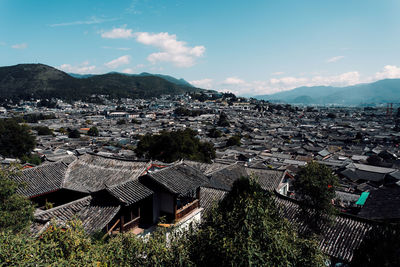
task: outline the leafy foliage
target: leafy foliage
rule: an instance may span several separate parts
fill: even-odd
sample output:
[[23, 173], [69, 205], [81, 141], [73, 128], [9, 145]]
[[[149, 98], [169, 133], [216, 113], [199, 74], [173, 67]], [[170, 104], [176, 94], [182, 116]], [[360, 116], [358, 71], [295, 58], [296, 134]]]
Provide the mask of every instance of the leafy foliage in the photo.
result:
[[235, 136], [231, 136], [227, 141], [226, 145], [227, 147], [234, 146], [240, 146], [241, 144], [241, 137], [237, 135], [233, 135]]
[[231, 190], [218, 206], [214, 208], [202, 222], [198, 230], [188, 239], [192, 242], [190, 246], [190, 258], [199, 266], [323, 266], [323, 257], [317, 246], [317, 242], [300, 238], [294, 230], [290, 227], [289, 223], [281, 218], [279, 211], [269, 192], [262, 190], [259, 184], [251, 179], [241, 178], [235, 182]]
[[32, 128], [34, 129], [32, 130], [36, 130], [38, 133], [38, 135], [52, 135], [53, 133], [53, 131], [49, 128], [46, 126], [37, 126]]
[[18, 175], [18, 172], [15, 166], [7, 168], [1, 168], [0, 171], [0, 230], [4, 231], [8, 231], [17, 232], [24, 231], [30, 224], [33, 218], [33, 214], [34, 208], [29, 200], [21, 195], [17, 193], [18, 184], [9, 178], [12, 175]]
[[94, 126], [90, 128], [88, 132], [88, 135], [91, 136], [99, 136], [99, 132], [97, 127]]
[[335, 189], [338, 184], [338, 178], [329, 167], [325, 166], [314, 161], [308, 164], [304, 167], [302, 167], [294, 181], [293, 186], [296, 193], [300, 198], [302, 210], [302, 215], [307, 223], [309, 223], [310, 229], [316, 233], [319, 232], [321, 224], [327, 222], [331, 217], [335, 215], [336, 211], [331, 202], [336, 196]]
[[217, 123], [218, 126], [225, 127], [229, 127], [230, 125], [230, 123], [229, 123], [227, 115], [223, 112], [221, 112], [219, 118], [218, 122]]
[[188, 159], [205, 162], [210, 162], [215, 156], [215, 150], [212, 144], [207, 142], [200, 142], [198, 138], [196, 138], [196, 132], [190, 129], [186, 129], [170, 132], [164, 131], [157, 135], [153, 135], [147, 134], [141, 138], [135, 151], [138, 156], [150, 159], [156, 159], [165, 162], [172, 162], [181, 159]]
[[72, 129], [68, 129], [68, 137], [71, 138], [79, 138], [80, 136], [80, 132], [76, 129], [70, 130]]
[[31, 152], [35, 146], [35, 138], [30, 132], [30, 128], [24, 124], [20, 125], [13, 119], [4, 119], [0, 121], [0, 154], [4, 156], [11, 157], [21, 157]]
[[23, 163], [30, 163], [36, 165], [40, 165], [42, 162], [42, 160], [40, 156], [36, 154], [30, 154], [29, 156], [25, 155], [21, 157], [22, 164]]
[[206, 113], [204, 110], [191, 110], [181, 107], [179, 107], [174, 110], [174, 114], [176, 114], [178, 116], [193, 116], [191, 117], [199, 116]]
[[219, 130], [215, 128], [212, 128], [208, 133], [208, 137], [213, 138], [218, 138], [222, 136], [222, 132]]

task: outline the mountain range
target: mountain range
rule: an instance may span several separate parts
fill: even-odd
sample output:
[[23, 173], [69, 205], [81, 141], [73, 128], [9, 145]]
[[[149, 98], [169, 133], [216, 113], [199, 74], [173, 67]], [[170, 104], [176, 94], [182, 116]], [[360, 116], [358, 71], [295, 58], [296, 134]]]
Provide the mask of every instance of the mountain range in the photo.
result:
[[0, 98], [10, 98], [17, 97], [22, 99], [35, 98], [56, 98], [76, 100], [87, 98], [94, 94], [108, 95], [114, 98], [126, 97], [135, 98], [147, 98], [156, 97], [165, 94], [175, 95], [190, 92], [202, 91], [203, 89], [194, 87], [184, 80], [165, 75], [142, 73], [137, 75], [123, 74], [114, 72], [100, 75], [90, 75], [68, 74], [53, 67], [42, 64], [20, 64], [12, 66], [0, 67]]
[[400, 103], [400, 79], [385, 79], [374, 82], [343, 87], [324, 86], [300, 87], [286, 91], [268, 95], [261, 95], [255, 96], [256, 99], [295, 104], [303, 104], [307, 105], [311, 104], [320, 105], [363, 105], [389, 103]]

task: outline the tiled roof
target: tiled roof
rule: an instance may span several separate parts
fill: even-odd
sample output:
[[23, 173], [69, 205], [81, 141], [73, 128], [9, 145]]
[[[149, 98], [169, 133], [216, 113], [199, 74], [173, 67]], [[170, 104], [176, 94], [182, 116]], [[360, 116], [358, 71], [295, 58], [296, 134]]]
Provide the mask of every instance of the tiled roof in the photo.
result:
[[258, 182], [264, 190], [273, 191], [278, 188], [278, 187], [280, 183], [283, 178], [285, 171], [272, 170], [264, 169], [250, 168], [246, 168], [246, 171], [250, 177], [250, 175], [255, 175]]
[[[359, 247], [367, 232], [372, 229], [372, 222], [353, 216], [341, 215], [337, 215], [331, 225], [327, 224], [323, 225], [321, 231], [322, 237], [319, 243], [320, 250], [326, 254], [332, 257], [346, 261], [351, 261], [355, 250]], [[293, 200], [282, 196], [276, 193], [276, 201], [282, 208], [283, 216], [298, 228], [299, 232], [303, 232], [306, 230], [306, 226], [304, 222], [300, 221], [298, 213], [299, 215], [300, 205]]]
[[48, 222], [52, 220], [61, 225], [72, 219], [76, 218], [81, 220], [84, 228], [88, 233], [92, 233], [96, 231], [101, 230], [111, 221], [120, 209], [120, 206], [115, 204], [107, 203], [94, 199], [90, 195], [81, 199], [35, 214], [35, 221], [31, 229], [33, 233], [40, 233], [49, 225]]
[[138, 179], [130, 181], [126, 183], [113, 187], [107, 188], [108, 192], [126, 205], [130, 205], [139, 201], [149, 196], [153, 195], [154, 192], [140, 183]]
[[218, 202], [223, 199], [228, 192], [223, 190], [213, 188], [205, 187], [201, 187], [200, 190], [200, 207], [204, 209], [203, 213], [206, 213]]
[[147, 177], [159, 184], [172, 193], [183, 196], [190, 194], [193, 194], [194, 191], [201, 186], [206, 184], [208, 181], [207, 177], [200, 171], [184, 163], [181, 163], [176, 165], [169, 167], [153, 172], [147, 174]]
[[400, 187], [386, 187], [380, 188], [376, 190], [371, 191], [364, 205], [358, 215], [365, 218], [381, 220], [379, 219], [385, 219], [400, 220]]
[[209, 174], [210, 178], [209, 184], [208, 186], [213, 188], [225, 190], [229, 191], [235, 181], [242, 177], [247, 177], [248, 175], [247, 171], [246, 171], [245, 167], [238, 164], [232, 164]]
[[23, 170], [20, 175], [16, 175], [10, 178], [22, 184], [17, 191], [19, 193], [25, 196], [29, 197], [33, 197], [58, 190], [62, 188], [62, 184], [66, 170], [67, 170], [67, 165], [62, 162], [56, 162], [58, 163], [49, 164]]
[[143, 174], [149, 164], [146, 162], [124, 161], [124, 160], [108, 158], [89, 154], [85, 154], [70, 164], [68, 168], [63, 186], [68, 189], [84, 192], [93, 192], [105, 189], [108, 185], [109, 187], [125, 183], [138, 177]]

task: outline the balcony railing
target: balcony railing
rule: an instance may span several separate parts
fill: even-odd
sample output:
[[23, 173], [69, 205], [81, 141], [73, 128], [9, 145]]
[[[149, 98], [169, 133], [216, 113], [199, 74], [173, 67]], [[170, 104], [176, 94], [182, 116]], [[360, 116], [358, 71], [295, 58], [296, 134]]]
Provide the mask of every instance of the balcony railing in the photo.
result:
[[192, 202], [184, 206], [176, 211], [175, 219], [178, 220], [182, 219], [184, 217], [192, 211], [198, 208], [199, 208], [199, 200], [197, 199]]
[[127, 223], [123, 225], [123, 229], [125, 231], [123, 232], [128, 231], [135, 228], [139, 226], [139, 224], [140, 216], [137, 217]]

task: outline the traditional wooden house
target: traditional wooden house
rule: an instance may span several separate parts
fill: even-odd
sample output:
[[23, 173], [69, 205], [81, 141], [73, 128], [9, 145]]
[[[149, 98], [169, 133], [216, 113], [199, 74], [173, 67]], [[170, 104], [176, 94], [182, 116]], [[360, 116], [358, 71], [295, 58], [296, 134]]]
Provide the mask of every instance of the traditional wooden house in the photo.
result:
[[153, 221], [154, 223], [158, 222], [161, 217], [165, 217], [166, 221], [170, 223], [179, 221], [193, 211], [199, 208], [199, 187], [208, 183], [208, 178], [200, 171], [192, 167], [185, 163], [180, 163], [157, 171], [147, 173], [146, 175], [140, 178], [140, 182], [150, 189], [154, 192], [153, 199]]

